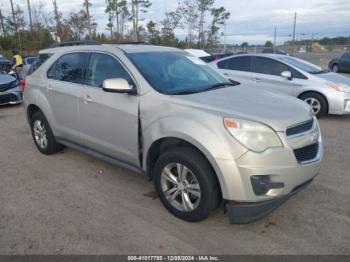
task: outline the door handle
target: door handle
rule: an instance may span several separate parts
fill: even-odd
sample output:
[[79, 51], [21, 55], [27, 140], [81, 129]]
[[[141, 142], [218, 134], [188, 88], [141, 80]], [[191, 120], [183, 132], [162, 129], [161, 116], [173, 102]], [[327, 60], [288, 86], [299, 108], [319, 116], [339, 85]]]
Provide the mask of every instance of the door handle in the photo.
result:
[[84, 99], [84, 103], [87, 104], [94, 102], [93, 101], [93, 100], [89, 95], [85, 95], [83, 99]]
[[261, 81], [261, 79], [259, 78], [254, 78], [253, 81], [257, 83], [260, 83]]
[[225, 76], [228, 76], [228, 73], [224, 73]]
[[53, 89], [51, 85], [52, 84], [48, 84], [47, 87], [48, 92], [49, 91], [53, 90]]

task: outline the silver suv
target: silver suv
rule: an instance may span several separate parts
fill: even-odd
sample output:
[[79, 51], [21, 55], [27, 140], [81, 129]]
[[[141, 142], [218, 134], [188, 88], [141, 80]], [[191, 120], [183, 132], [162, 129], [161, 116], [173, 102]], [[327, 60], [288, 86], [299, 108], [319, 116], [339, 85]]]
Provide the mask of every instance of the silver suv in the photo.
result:
[[222, 75], [200, 60], [178, 49], [146, 45], [80, 45], [46, 49], [40, 52], [39, 58], [45, 58], [26, 79], [25, 106], [34, 141], [39, 151], [45, 154], [54, 154], [66, 146], [74, 148], [107, 161], [146, 175], [153, 179], [158, 196], [166, 208], [177, 217], [189, 221], [199, 221], [205, 218], [224, 200], [226, 210], [232, 223], [249, 223], [268, 213], [293, 194], [311, 182], [319, 171], [323, 148], [318, 123], [309, 106], [294, 98], [263, 91], [257, 92], [255, 88], [225, 79]]

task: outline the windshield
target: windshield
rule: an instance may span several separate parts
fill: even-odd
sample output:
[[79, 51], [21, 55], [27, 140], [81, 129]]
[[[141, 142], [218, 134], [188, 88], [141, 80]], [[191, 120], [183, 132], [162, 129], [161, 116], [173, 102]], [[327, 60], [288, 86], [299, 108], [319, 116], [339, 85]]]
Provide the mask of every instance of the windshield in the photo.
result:
[[226, 79], [205, 63], [199, 59], [180, 52], [146, 52], [142, 53], [131, 53], [127, 55], [151, 86], [159, 92], [166, 94], [185, 94], [203, 92], [212, 89], [220, 88], [232, 85], [232, 83]]
[[299, 69], [307, 72], [311, 74], [316, 74], [325, 73], [329, 71], [324, 70], [320, 67], [308, 62], [304, 61], [303, 60], [291, 57], [284, 57], [280, 59], [286, 62], [293, 66], [297, 67]]

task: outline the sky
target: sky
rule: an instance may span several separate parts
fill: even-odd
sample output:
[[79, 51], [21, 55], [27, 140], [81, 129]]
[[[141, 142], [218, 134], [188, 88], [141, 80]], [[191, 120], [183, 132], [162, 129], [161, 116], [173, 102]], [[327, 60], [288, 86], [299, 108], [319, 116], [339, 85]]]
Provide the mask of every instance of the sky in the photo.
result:
[[[294, 15], [295, 11], [297, 15], [296, 38], [301, 39], [311, 38], [311, 34], [314, 33], [314, 38], [342, 36], [350, 36], [350, 0], [291, 0], [287, 1], [277, 0], [251, 0], [247, 1], [229, 0], [216, 0], [215, 7], [224, 6], [231, 14], [230, 18], [227, 23], [227, 43], [232, 44], [238, 44], [246, 41], [252, 44], [262, 44], [269, 40], [273, 42], [275, 26], [277, 29], [277, 44], [281, 43], [292, 38]], [[178, 0], [150, 0], [152, 3], [148, 13], [142, 15], [145, 24], [148, 20], [161, 21], [163, 17], [164, 12], [173, 10], [177, 7]], [[91, 0], [92, 4], [91, 12], [98, 25], [98, 32], [106, 32], [107, 16], [104, 11], [105, 9], [105, 0]], [[60, 11], [65, 17], [71, 12], [79, 11], [82, 7], [83, 0], [56, 0]], [[45, 9], [48, 13], [52, 13], [52, 0], [31, 0], [32, 6], [40, 1], [45, 3]], [[10, 0], [0, 0], [0, 7], [3, 13], [9, 14], [10, 10]], [[25, 11], [25, 15], [27, 15], [27, 0], [13, 0], [15, 4], [19, 4]], [[177, 30], [176, 34], [179, 38], [183, 39], [187, 33], [183, 30]]]

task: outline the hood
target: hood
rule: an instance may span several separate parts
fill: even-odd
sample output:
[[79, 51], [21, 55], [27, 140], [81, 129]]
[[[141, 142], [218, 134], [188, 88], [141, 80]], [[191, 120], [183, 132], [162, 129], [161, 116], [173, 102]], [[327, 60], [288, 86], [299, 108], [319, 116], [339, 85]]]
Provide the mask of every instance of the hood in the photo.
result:
[[324, 82], [340, 83], [341, 84], [349, 85], [350, 87], [350, 78], [344, 76], [336, 73], [330, 72], [329, 73], [313, 75], [320, 78], [327, 81]]
[[16, 79], [16, 78], [10, 75], [6, 74], [0, 74], [0, 85], [5, 85], [10, 83], [17, 80]]
[[271, 127], [276, 131], [285, 131], [287, 127], [306, 121], [311, 119], [313, 115], [312, 111], [307, 104], [291, 96], [285, 96], [262, 90], [242, 84], [240, 85], [194, 94], [186, 95], [175, 95], [171, 97], [171, 102], [199, 109], [204, 109], [214, 111], [223, 117], [230, 117], [256, 121], [267, 125]]

